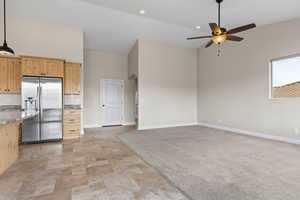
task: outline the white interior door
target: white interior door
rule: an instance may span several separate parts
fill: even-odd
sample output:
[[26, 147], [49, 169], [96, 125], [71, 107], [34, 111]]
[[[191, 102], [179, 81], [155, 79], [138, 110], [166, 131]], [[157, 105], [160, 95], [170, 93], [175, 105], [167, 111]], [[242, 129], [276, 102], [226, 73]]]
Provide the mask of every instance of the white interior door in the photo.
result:
[[123, 91], [124, 86], [124, 82], [121, 80], [102, 80], [102, 86], [103, 84], [102, 90], [103, 102], [102, 106], [103, 110], [103, 125], [107, 126], [110, 125], [122, 125], [123, 123], [123, 109], [124, 89]]

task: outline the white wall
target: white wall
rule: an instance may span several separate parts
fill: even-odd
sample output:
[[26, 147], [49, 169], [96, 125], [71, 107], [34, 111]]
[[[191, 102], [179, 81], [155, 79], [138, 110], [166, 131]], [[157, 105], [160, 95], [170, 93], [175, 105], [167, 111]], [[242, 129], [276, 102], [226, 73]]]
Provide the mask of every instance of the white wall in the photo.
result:
[[[66, 59], [67, 61], [78, 62], [83, 63], [83, 42], [84, 36], [81, 30], [64, 26], [63, 25], [51, 24], [45, 21], [41, 21], [30, 19], [9, 17], [7, 26], [8, 38], [7, 38], [9, 46], [12, 47], [17, 55], [28, 55], [45, 57]], [[3, 35], [2, 31], [0, 31], [1, 42], [2, 41]]]
[[139, 129], [143, 129], [161, 127], [182, 125], [193, 124], [197, 123], [197, 49], [193, 49], [167, 45], [157, 42], [141, 40], [143, 41], [139, 41], [139, 67], [138, 71], [139, 99]]
[[125, 109], [125, 114], [124, 118], [126, 123], [130, 123], [134, 122], [134, 114], [133, 116], [134, 108], [134, 98], [132, 90], [133, 86], [133, 80], [128, 80], [128, 60], [127, 55], [123, 55], [96, 51], [90, 50], [86, 50], [84, 80], [85, 80], [84, 87], [85, 94], [84, 97], [84, 127], [96, 127], [101, 126], [103, 120], [102, 116], [103, 112], [101, 105], [102, 105], [102, 99], [100, 95], [100, 79], [116, 79], [125, 81], [125, 103], [124, 101]]
[[139, 48], [138, 50], [139, 41], [136, 41], [136, 42], [130, 51], [128, 57], [128, 76], [129, 78], [134, 77], [138, 77], [138, 73], [139, 59]]
[[217, 51], [216, 47], [206, 49], [202, 48], [199, 51], [199, 85], [198, 112], [199, 122], [208, 124], [240, 129], [250, 131], [263, 133], [275, 136], [281, 136], [300, 139], [300, 132], [296, 133], [296, 128], [300, 128], [300, 119], [299, 115], [300, 105], [300, 98], [280, 99], [269, 99], [269, 63], [270, 59], [276, 58], [293, 54], [300, 53], [300, 39], [295, 33], [300, 32], [300, 20], [293, 20], [293, 21], [263, 26], [240, 35], [246, 38], [242, 43], [226, 42], [222, 47], [222, 52], [220, 57], [217, 56]]

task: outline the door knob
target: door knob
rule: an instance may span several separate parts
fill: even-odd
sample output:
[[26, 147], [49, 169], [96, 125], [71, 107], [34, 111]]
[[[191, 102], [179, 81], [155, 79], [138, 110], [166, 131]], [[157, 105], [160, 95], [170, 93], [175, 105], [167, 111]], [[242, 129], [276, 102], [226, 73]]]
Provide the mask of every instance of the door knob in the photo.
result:
[[104, 103], [102, 106], [103, 107], [105, 107]]

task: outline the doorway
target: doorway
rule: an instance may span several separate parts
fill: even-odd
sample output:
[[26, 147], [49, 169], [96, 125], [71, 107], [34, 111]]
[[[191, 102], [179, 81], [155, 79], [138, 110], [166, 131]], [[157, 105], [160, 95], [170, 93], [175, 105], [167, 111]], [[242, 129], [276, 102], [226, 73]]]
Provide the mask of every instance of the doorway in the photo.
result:
[[102, 101], [103, 121], [102, 125], [105, 126], [113, 126], [122, 125], [123, 123], [124, 100], [124, 82], [125, 81], [121, 80], [102, 79], [101, 82], [102, 87], [101, 91]]

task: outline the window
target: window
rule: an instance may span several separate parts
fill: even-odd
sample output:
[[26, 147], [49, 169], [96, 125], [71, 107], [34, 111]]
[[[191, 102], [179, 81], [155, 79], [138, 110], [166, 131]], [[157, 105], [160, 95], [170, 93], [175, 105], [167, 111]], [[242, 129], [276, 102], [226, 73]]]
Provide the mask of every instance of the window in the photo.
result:
[[271, 60], [271, 77], [272, 75], [271, 82], [271, 94], [272, 98], [281, 98], [296, 97], [300, 97], [300, 55], [297, 56], [289, 57]]

